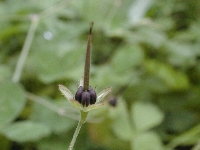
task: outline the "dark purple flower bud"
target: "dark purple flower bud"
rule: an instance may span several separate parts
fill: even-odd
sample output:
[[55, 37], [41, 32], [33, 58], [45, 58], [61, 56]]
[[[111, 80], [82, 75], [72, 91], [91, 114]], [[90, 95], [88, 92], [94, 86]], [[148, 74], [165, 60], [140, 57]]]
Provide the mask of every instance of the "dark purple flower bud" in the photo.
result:
[[95, 104], [97, 96], [96, 98], [96, 92], [90, 87], [89, 86], [89, 90], [88, 90], [90, 94], [90, 104]]
[[89, 89], [84, 91], [83, 85], [82, 87], [81, 85], [78, 89], [78, 90], [75, 95], [75, 100], [76, 100], [84, 106], [86, 106], [86, 107], [91, 104], [95, 104], [96, 100], [96, 93], [90, 86]]
[[114, 107], [117, 105], [117, 101], [115, 97], [112, 97], [111, 99], [110, 97], [109, 104]]
[[82, 105], [87, 107], [90, 103], [90, 93], [88, 91], [84, 91], [82, 94], [81, 105], [82, 103]]
[[83, 90], [84, 89], [83, 86], [80, 86], [78, 89], [78, 90], [75, 95], [75, 100], [79, 101], [81, 103], [82, 96]]

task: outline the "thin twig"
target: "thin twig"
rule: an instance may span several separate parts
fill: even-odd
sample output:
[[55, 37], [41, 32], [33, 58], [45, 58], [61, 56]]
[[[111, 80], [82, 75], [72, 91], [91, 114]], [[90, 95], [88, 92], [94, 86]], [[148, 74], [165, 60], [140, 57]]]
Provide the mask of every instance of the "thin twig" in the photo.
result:
[[14, 82], [19, 82], [22, 72], [25, 62], [29, 52], [30, 48], [31, 45], [37, 28], [39, 21], [39, 17], [36, 15], [32, 15], [31, 18], [31, 24], [26, 37], [21, 53], [16, 66], [15, 71], [13, 75], [12, 80]]

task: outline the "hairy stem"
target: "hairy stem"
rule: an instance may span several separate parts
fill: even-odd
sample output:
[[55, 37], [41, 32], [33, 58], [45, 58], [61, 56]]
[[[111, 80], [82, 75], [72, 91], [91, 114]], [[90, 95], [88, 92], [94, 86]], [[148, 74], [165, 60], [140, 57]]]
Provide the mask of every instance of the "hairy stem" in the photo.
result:
[[73, 150], [74, 145], [78, 136], [80, 130], [82, 126], [85, 122], [88, 114], [88, 112], [85, 112], [81, 111], [81, 117], [76, 129], [73, 136], [72, 140], [68, 149], [69, 150]]
[[92, 41], [92, 32], [93, 22], [91, 22], [90, 27], [88, 38], [87, 48], [86, 53], [85, 61], [84, 76], [84, 83], [83, 87], [84, 85], [84, 90], [88, 90], [89, 89], [89, 85], [90, 69], [91, 57]]

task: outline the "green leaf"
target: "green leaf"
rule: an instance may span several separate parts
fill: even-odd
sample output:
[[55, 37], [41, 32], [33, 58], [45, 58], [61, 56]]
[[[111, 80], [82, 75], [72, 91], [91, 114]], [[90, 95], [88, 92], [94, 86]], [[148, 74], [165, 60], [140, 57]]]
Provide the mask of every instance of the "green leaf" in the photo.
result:
[[137, 135], [132, 141], [131, 143], [132, 149], [133, 150], [163, 150], [164, 148], [162, 144], [162, 142], [160, 138], [156, 133], [152, 132], [145, 132], [145, 133]]
[[172, 64], [178, 66], [180, 66], [184, 68], [187, 68], [195, 65], [196, 61], [196, 54], [199, 53], [198, 45], [197, 47], [195, 44], [190, 44], [181, 42], [169, 41], [171, 42], [166, 42], [165, 47], [165, 49], [168, 54], [168, 61]]
[[126, 74], [131, 72], [134, 68], [135, 67], [136, 67], [142, 63], [144, 58], [144, 54], [141, 48], [138, 46], [134, 44], [130, 44], [128, 45], [127, 45], [120, 47], [113, 57], [113, 59], [111, 63], [112, 65], [113, 70], [117, 72], [118, 74], [122, 75], [126, 75]]
[[[170, 106], [171, 105], [175, 104], [174, 108], [176, 109], [174, 111], [173, 109], [170, 113], [168, 110], [168, 115], [166, 121], [165, 119], [165, 123], [166, 123], [168, 128], [169, 128], [173, 131], [177, 133], [179, 133], [183, 132], [192, 126], [195, 122], [195, 117], [193, 113], [189, 111], [184, 109], [179, 109], [181, 108], [175, 106], [180, 105], [182, 105], [181, 102], [170, 102]], [[168, 102], [169, 104], [169, 101]], [[172, 109], [172, 106], [171, 107]], [[186, 120], [188, 121], [185, 121]]]
[[1, 134], [0, 137], [0, 149], [5, 150], [10, 150], [11, 148], [11, 144], [10, 140], [5, 138], [5, 136]]
[[136, 130], [139, 131], [145, 131], [150, 129], [160, 124], [163, 120], [164, 116], [160, 109], [154, 105], [150, 103], [136, 102], [136, 103], [132, 105], [132, 115]]
[[[70, 130], [76, 123], [77, 122], [65, 116], [60, 115], [57, 113], [39, 104], [35, 103], [33, 110], [33, 112], [31, 116], [31, 120], [39, 122], [45, 125], [55, 133], [62, 133], [62, 132]], [[63, 101], [59, 103], [58, 102], [53, 104], [59, 106], [58, 109], [66, 105], [64, 105], [65, 102]]]
[[25, 95], [23, 90], [20, 85], [17, 84], [12, 82], [4, 82], [0, 83], [0, 128], [7, 123], [8, 123], [12, 121], [16, 118], [18, 117], [18, 116], [21, 112], [25, 105]]
[[11, 77], [11, 69], [5, 65], [0, 65], [0, 82], [6, 80], [6, 79], [10, 79]]
[[[83, 19], [88, 21], [88, 22], [92, 20], [95, 22], [96, 26], [96, 28], [109, 26], [110, 24], [113, 26], [118, 26], [124, 24], [127, 19], [126, 17], [128, 2], [122, 5], [121, 4], [120, 2], [113, 0], [108, 0], [110, 1], [104, 0], [100, 1], [96, 0], [87, 0], [83, 1], [74, 1], [72, 7], [74, 7], [77, 14], [83, 18]], [[119, 14], [117, 10], [120, 8], [120, 12]], [[103, 8], [103, 12], [102, 10]]]
[[117, 86], [115, 85], [123, 85], [125, 80], [126, 82], [129, 78], [127, 76], [123, 76], [119, 75], [116, 73], [114, 73], [113, 69], [109, 69], [112, 68], [108, 65], [103, 65], [105, 66], [101, 66], [97, 68], [95, 68], [95, 71], [94, 71], [96, 75], [93, 80], [92, 76], [91, 79], [91, 85], [93, 82], [93, 85], [98, 85], [97, 89], [98, 87], [99, 91], [103, 89], [108, 86], [115, 87]]
[[168, 145], [169, 145], [169, 147], [173, 148], [179, 145], [191, 145], [195, 144], [199, 142], [200, 134], [200, 124], [198, 124], [198, 125], [179, 135], [173, 138]]
[[[84, 55], [82, 55], [83, 50], [80, 49], [80, 51], [76, 50], [66, 52], [65, 54], [61, 53], [60, 53], [54, 49], [53, 50], [45, 49], [46, 50], [35, 51], [35, 54], [32, 56], [31, 61], [33, 62], [29, 62], [35, 64], [34, 68], [38, 71], [36, 72], [39, 76], [39, 77], [43, 82], [48, 83], [52, 82], [56, 80], [65, 78], [70, 75], [72, 74], [70, 73], [77, 69], [77, 66], [81, 65], [82, 62], [79, 61], [83, 58], [84, 58]], [[74, 76], [76, 75], [75, 73]], [[81, 76], [80, 74], [79, 77]]]
[[128, 141], [134, 136], [134, 132], [133, 127], [131, 124], [131, 121], [129, 116], [128, 113], [125, 103], [122, 99], [119, 99], [117, 107], [114, 107], [116, 108], [110, 110], [110, 117], [112, 120], [111, 126], [113, 131], [118, 138], [123, 140]]
[[138, 1], [133, 1], [133, 2], [130, 7], [129, 12], [129, 21], [131, 24], [135, 24], [139, 22], [143, 19], [144, 19], [145, 16], [147, 12], [151, 6], [153, 4], [154, 0], [147, 0], [149, 1], [143, 0], [136, 0]]
[[30, 121], [20, 121], [22, 122], [17, 122], [3, 128], [2, 133], [8, 138], [14, 141], [18, 142], [22, 142], [35, 141], [47, 136], [51, 133], [49, 128], [48, 127], [48, 126], [38, 123], [37, 123]]
[[153, 28], [149, 28], [149, 26], [145, 26], [140, 28], [139, 28], [137, 32], [135, 33], [138, 33], [141, 38], [141, 42], [146, 43], [144, 44], [148, 44], [154, 47], [154, 48], [158, 48], [162, 46], [162, 45], [166, 40], [166, 36], [163, 31], [160, 30], [160, 32], [157, 28], [157, 30]]
[[36, 143], [37, 145], [37, 149], [40, 150], [66, 150], [70, 143], [71, 137], [67, 135], [65, 134], [67, 133], [64, 133], [62, 134], [49, 136], [48, 138], [45, 138]]
[[[189, 88], [189, 81], [187, 75], [183, 73], [174, 69], [170, 66], [166, 64], [162, 63], [158, 61], [152, 60], [148, 60], [147, 62], [146, 60], [145, 66], [147, 70], [147, 72], [156, 77], [157, 77], [157, 79], [162, 81], [169, 89], [178, 90], [184, 90], [188, 88]], [[149, 86], [151, 86], [150, 84]]]

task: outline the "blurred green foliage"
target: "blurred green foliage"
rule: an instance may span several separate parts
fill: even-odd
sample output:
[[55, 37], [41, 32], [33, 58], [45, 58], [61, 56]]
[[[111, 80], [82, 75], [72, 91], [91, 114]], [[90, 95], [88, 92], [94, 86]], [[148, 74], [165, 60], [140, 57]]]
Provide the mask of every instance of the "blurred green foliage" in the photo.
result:
[[[84, 62], [89, 22], [94, 21], [92, 65], [91, 74], [91, 86], [96, 87], [97, 92], [108, 86], [113, 88], [112, 94], [105, 99], [105, 105], [102, 109], [92, 111], [78, 138], [74, 149], [89, 150], [166, 150], [183, 148], [197, 150], [199, 145], [200, 135], [200, 28], [200, 1], [194, 0], [103, 0], [42, 0], [0, 0], [0, 120], [0, 149], [10, 150], [15, 149], [28, 150], [66, 150], [70, 142], [77, 124], [79, 113], [71, 107], [58, 90], [58, 84], [64, 84], [75, 93], [77, 89], [77, 84], [83, 73]], [[112, 106], [108, 102], [112, 96], [117, 100], [116, 106]], [[28, 53], [20, 57], [24, 50]], [[17, 68], [18, 64], [22, 69]]]

